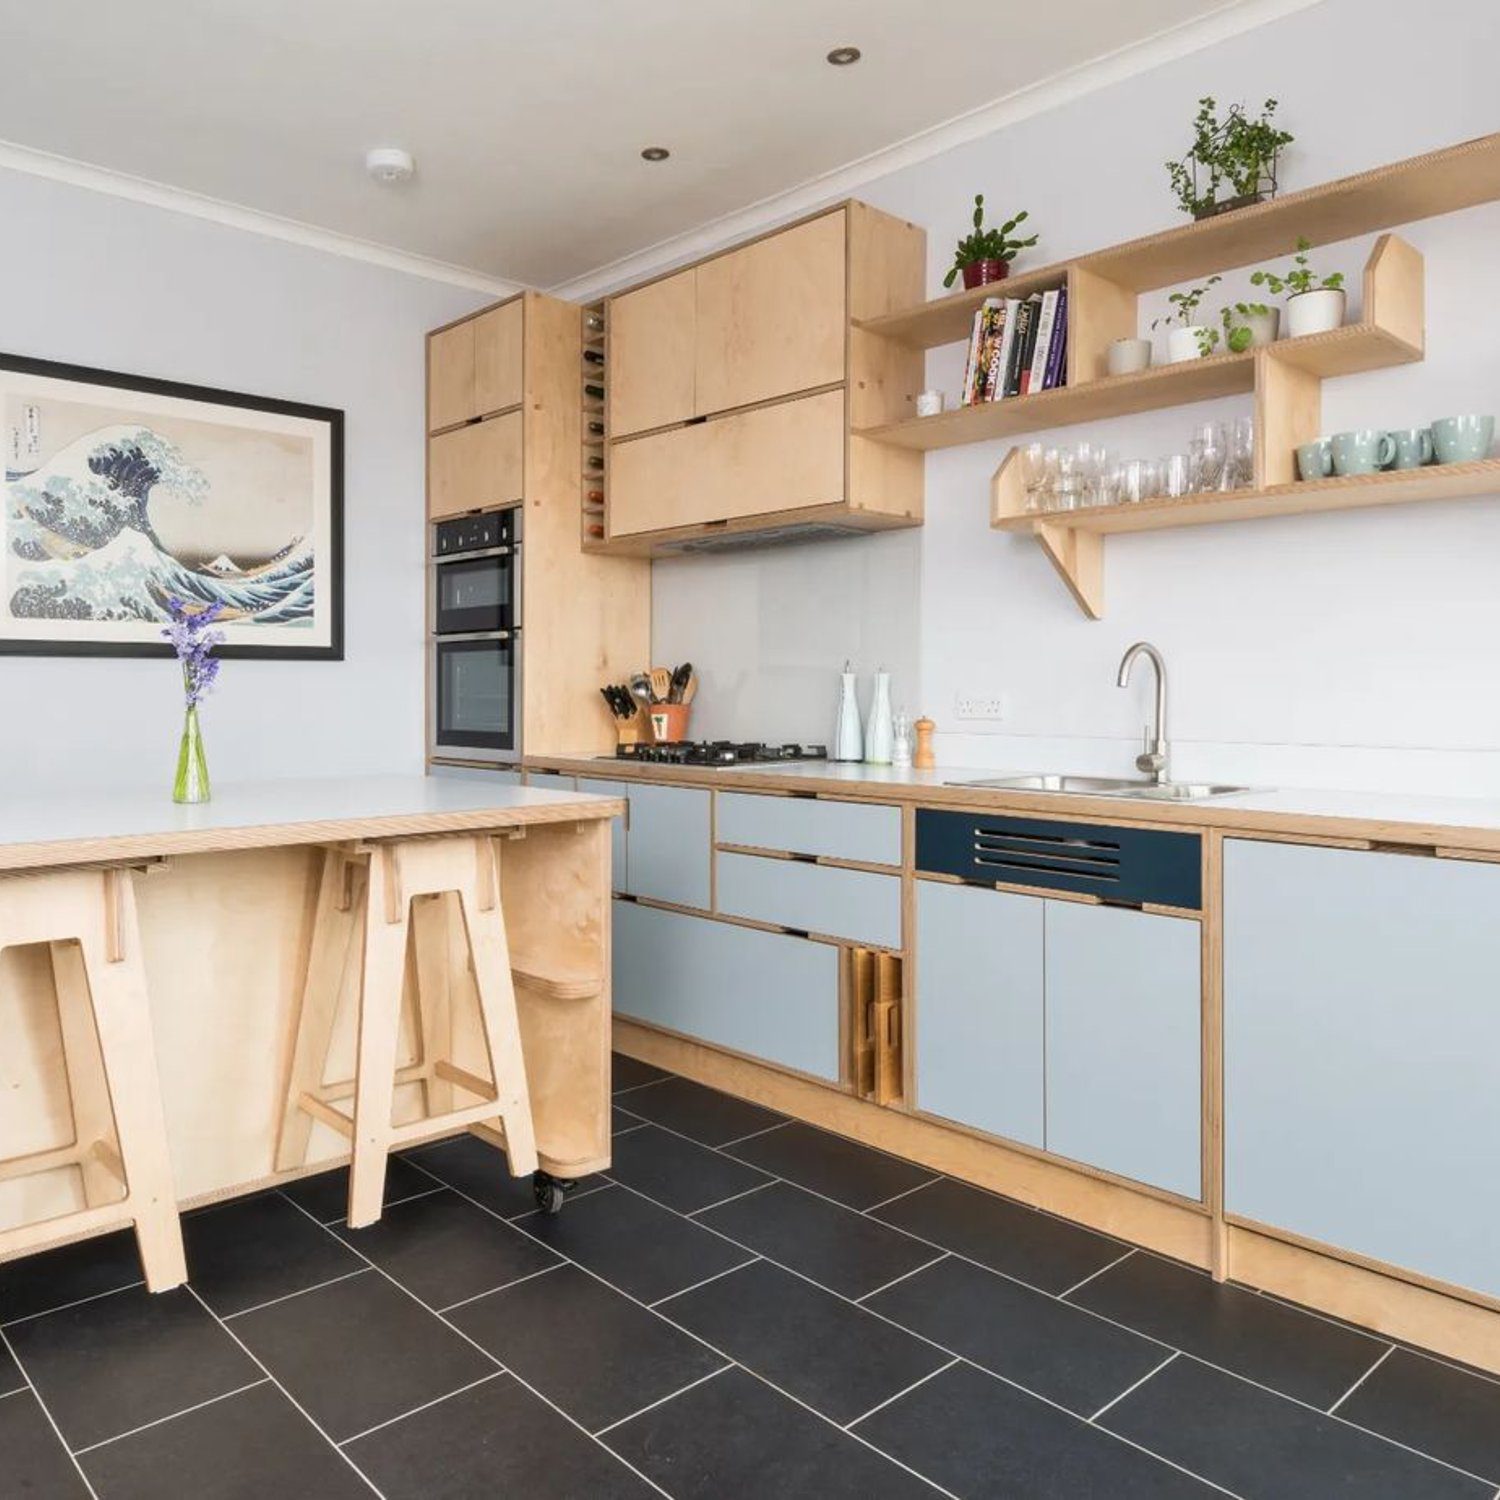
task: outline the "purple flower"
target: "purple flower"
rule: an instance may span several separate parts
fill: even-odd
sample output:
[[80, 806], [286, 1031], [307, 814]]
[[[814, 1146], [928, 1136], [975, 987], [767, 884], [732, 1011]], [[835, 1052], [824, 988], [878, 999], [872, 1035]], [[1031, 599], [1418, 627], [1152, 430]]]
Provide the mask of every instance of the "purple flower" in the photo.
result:
[[195, 609], [180, 598], [170, 597], [166, 604], [171, 623], [160, 632], [172, 645], [182, 668], [186, 708], [193, 709], [211, 688], [222, 663], [210, 654], [226, 640], [226, 633], [221, 629], [211, 628], [225, 606], [221, 600]]

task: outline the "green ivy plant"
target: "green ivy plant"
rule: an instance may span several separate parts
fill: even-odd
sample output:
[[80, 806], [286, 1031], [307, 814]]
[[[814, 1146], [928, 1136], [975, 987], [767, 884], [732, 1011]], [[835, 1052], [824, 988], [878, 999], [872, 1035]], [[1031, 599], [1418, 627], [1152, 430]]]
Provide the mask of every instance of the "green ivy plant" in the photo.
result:
[[[1275, 191], [1275, 167], [1280, 150], [1294, 141], [1294, 135], [1275, 126], [1272, 119], [1278, 106], [1276, 99], [1267, 99], [1258, 118], [1249, 117], [1241, 104], [1231, 105], [1220, 121], [1215, 99], [1210, 95], [1200, 98], [1192, 145], [1183, 159], [1166, 163], [1173, 192], [1183, 210], [1197, 219], [1209, 215], [1221, 206], [1221, 196], [1226, 184], [1232, 191], [1224, 195], [1225, 200], [1257, 197]], [[1207, 175], [1204, 190], [1199, 191], [1199, 173]]]
[[1013, 232], [1028, 216], [1028, 211], [1023, 210], [997, 228], [984, 228], [984, 194], [976, 194], [972, 221], [974, 230], [958, 241], [955, 250], [954, 264], [945, 277], [943, 285], [949, 288], [965, 266], [985, 260], [1012, 261], [1020, 250], [1036, 245], [1039, 235], [1033, 234], [1027, 238], [1014, 237]]
[[[1216, 274], [1201, 285], [1169, 294], [1167, 299], [1173, 310], [1154, 320], [1151, 325], [1153, 331], [1159, 327], [1168, 328], [1179, 322], [1183, 327], [1193, 327], [1193, 319], [1202, 301], [1212, 287], [1221, 281], [1222, 277]], [[1194, 328], [1201, 355], [1207, 355], [1218, 346], [1220, 336], [1218, 330], [1207, 326]]]
[[1227, 350], [1239, 354], [1252, 346], [1253, 332], [1246, 322], [1248, 318], [1267, 316], [1271, 310], [1266, 304], [1239, 302], [1221, 308], [1221, 321], [1224, 331], [1224, 340]]
[[1315, 290], [1338, 290], [1344, 288], [1345, 274], [1338, 270], [1319, 277], [1310, 266], [1307, 252], [1312, 248], [1310, 240], [1299, 236], [1292, 269], [1280, 275], [1265, 269], [1260, 269], [1251, 274], [1250, 280], [1253, 285], [1267, 287], [1274, 296], [1285, 291], [1294, 296]]

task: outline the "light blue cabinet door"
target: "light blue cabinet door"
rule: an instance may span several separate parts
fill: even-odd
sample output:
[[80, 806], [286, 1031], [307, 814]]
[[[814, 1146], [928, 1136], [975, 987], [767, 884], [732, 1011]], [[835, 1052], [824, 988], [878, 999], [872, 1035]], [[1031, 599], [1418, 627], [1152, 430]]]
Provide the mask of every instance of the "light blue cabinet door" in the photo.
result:
[[1045, 918], [1046, 1010], [1046, 1150], [1195, 1199], [1201, 1196], [1201, 938], [1199, 922], [1118, 908], [1048, 901]]
[[901, 881], [897, 876], [760, 856], [720, 852], [717, 856], [717, 898], [719, 912], [874, 946], [896, 949], [901, 946]]
[[1039, 1148], [1043, 1143], [1043, 902], [1038, 898], [923, 881], [917, 887], [917, 982], [915, 1039], [917, 1106], [922, 1110]]
[[716, 835], [719, 842], [870, 863], [899, 866], [901, 862], [901, 812], [899, 807], [828, 800], [722, 792], [718, 794]]
[[[627, 817], [623, 814], [611, 821], [611, 863], [613, 888], [617, 891], [628, 891], [628, 850]], [[628, 802], [629, 786], [623, 782], [579, 778], [576, 789], [580, 792], [624, 799]]]
[[1500, 865], [1229, 839], [1224, 846], [1226, 1205], [1230, 1212], [1484, 1293], [1500, 1297], [1500, 1198], [1494, 1169], [1500, 1160]]
[[613, 1006], [619, 1014], [834, 1082], [839, 1080], [839, 995], [838, 948], [825, 944], [621, 901], [614, 902]]
[[626, 890], [631, 894], [705, 910], [710, 907], [710, 864], [711, 860], [710, 791], [633, 782], [628, 785], [629, 810]]

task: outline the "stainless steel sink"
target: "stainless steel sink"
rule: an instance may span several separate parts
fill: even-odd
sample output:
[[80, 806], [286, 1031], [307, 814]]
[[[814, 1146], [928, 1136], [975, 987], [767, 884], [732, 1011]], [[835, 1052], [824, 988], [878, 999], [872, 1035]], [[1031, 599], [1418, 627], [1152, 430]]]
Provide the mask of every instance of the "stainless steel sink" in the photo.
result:
[[949, 785], [978, 789], [1021, 791], [1177, 802], [1203, 800], [1247, 792], [1250, 788], [1224, 784], [1177, 782], [1155, 783], [1138, 779], [1056, 774], [1039, 774], [945, 783]]

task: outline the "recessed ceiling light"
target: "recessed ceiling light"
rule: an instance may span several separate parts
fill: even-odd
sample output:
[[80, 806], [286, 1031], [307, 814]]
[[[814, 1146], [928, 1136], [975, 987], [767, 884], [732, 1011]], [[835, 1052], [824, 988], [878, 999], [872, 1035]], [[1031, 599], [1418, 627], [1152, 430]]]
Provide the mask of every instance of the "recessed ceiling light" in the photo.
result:
[[659, 146], [652, 146], [643, 149], [640, 154], [643, 159], [649, 162], [660, 162], [668, 159], [671, 153], [667, 148]]
[[369, 175], [379, 183], [393, 184], [402, 182], [414, 176], [415, 164], [412, 155], [399, 147], [373, 148], [366, 155], [366, 168]]
[[826, 60], [829, 64], [839, 67], [849, 66], [859, 61], [862, 55], [859, 48], [852, 46], [840, 46], [827, 53]]

